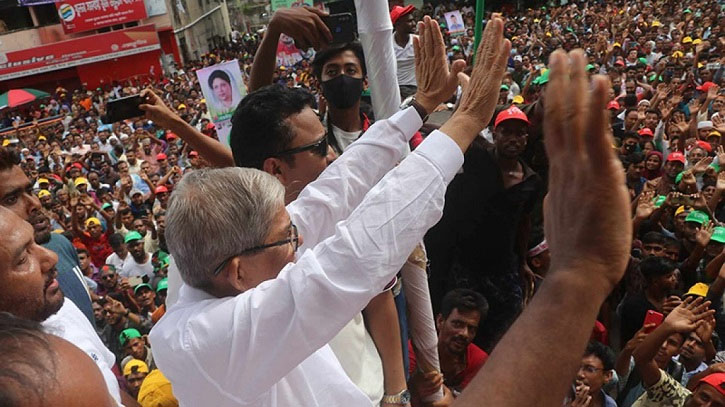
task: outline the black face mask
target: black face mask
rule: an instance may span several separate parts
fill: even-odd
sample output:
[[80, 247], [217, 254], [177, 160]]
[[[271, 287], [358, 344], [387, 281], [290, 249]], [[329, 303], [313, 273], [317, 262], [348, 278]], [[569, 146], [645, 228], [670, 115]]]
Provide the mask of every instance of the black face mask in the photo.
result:
[[363, 88], [363, 79], [359, 78], [354, 78], [343, 74], [322, 83], [322, 93], [330, 105], [340, 109], [346, 109], [351, 107], [360, 99]]

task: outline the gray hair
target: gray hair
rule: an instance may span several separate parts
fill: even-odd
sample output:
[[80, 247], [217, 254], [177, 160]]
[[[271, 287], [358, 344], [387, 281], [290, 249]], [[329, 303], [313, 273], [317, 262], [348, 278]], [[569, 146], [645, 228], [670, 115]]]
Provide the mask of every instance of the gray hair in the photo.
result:
[[227, 259], [246, 249], [264, 243], [275, 215], [284, 204], [284, 188], [276, 178], [269, 174], [256, 169], [231, 167], [222, 169], [204, 169], [193, 171], [185, 175], [172, 194], [167, 208], [166, 233], [167, 244], [185, 283], [201, 289], [210, 287], [214, 269]]

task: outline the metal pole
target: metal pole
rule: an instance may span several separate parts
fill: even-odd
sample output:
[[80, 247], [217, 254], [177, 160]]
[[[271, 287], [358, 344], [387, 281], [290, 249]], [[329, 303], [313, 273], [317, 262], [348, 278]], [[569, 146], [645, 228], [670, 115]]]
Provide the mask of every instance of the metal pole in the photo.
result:
[[477, 0], [476, 5], [476, 17], [475, 28], [474, 37], [475, 35], [474, 50], [473, 60], [475, 63], [475, 53], [477, 52], [482, 35], [482, 23], [484, 15], [484, 0]]

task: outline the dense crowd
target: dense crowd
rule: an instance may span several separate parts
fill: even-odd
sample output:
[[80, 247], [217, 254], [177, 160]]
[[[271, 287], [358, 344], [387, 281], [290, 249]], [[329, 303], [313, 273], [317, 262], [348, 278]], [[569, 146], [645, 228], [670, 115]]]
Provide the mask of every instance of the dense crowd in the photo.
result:
[[[602, 300], [575, 378], [562, 406], [725, 406], [725, 170], [725, 12], [725, 6], [712, 0], [625, 2], [579, 1], [503, 13], [502, 32], [512, 46], [502, 65], [477, 74], [473, 58], [493, 59], [495, 14], [484, 14], [491, 54], [476, 53], [474, 41], [475, 10], [471, 1], [427, 1], [422, 8], [391, 6], [396, 73], [403, 112], [375, 122], [364, 47], [357, 42], [324, 47], [330, 33], [315, 25], [322, 13], [314, 8], [278, 9], [264, 32], [234, 33], [228, 44], [161, 77], [117, 82], [95, 89], [57, 87], [48, 100], [0, 112], [0, 204], [31, 224], [32, 231], [5, 210], [0, 218], [0, 231], [11, 244], [0, 252], [0, 282], [11, 294], [0, 298], [0, 312], [0, 360], [16, 360], [24, 352], [12, 338], [26, 337], [29, 349], [57, 348], [58, 360], [79, 358], [42, 332], [70, 331], [91, 324], [97, 336], [60, 335], [92, 356], [104, 375], [85, 379], [88, 388], [106, 385], [115, 402], [131, 406], [222, 405], [321, 405], [344, 393], [317, 394], [318, 382], [301, 379], [318, 369], [337, 371], [375, 406], [450, 406], [483, 367], [515, 320], [545, 292], [547, 274], [558, 267], [544, 220], [552, 213], [543, 200], [566, 165], [576, 166], [577, 156], [562, 154], [565, 142], [544, 141], [546, 132], [575, 133], [592, 125], [572, 119], [590, 108], [547, 90], [554, 74], [555, 50], [584, 50], [569, 57], [583, 63], [587, 78], [608, 77], [606, 103], [613, 150], [621, 163], [631, 217], [598, 220], [633, 225], [625, 275]], [[300, 297], [294, 302], [272, 284], [246, 276], [238, 256], [290, 249], [277, 271], [298, 253], [298, 265], [323, 268], [330, 263], [310, 261], [307, 253], [336, 253], [352, 274], [365, 274], [337, 244], [335, 223], [343, 232], [362, 215], [402, 229], [398, 241], [367, 223], [365, 233], [351, 233], [368, 267], [379, 269], [368, 299], [350, 280], [337, 285], [350, 302], [334, 310], [310, 304]], [[447, 153], [438, 136], [457, 132], [475, 93], [485, 89], [481, 78], [501, 70], [493, 85], [496, 108], [481, 126], [448, 183], [439, 218], [420, 212], [420, 239], [393, 216], [415, 210], [413, 188], [430, 181], [408, 172], [395, 196], [379, 186], [405, 172], [405, 162], [382, 178], [410, 147], [414, 157]], [[248, 93], [235, 112], [229, 147], [220, 142], [195, 70], [233, 59], [238, 60]], [[429, 301], [435, 317], [437, 370], [430, 365], [430, 349], [420, 349], [416, 319], [404, 273], [407, 265], [428, 272]], [[146, 117], [106, 124], [107, 101], [140, 92], [145, 98]], [[39, 294], [20, 282], [24, 261], [15, 264], [14, 249], [28, 251], [32, 241], [53, 252], [27, 264], [44, 269]], [[268, 191], [284, 201], [290, 216], [268, 222], [249, 215], [267, 202], [242, 193], [248, 188]], [[311, 48], [294, 65], [278, 65], [275, 54], [282, 33]], [[615, 173], [606, 179], [589, 178], [590, 205], [617, 197]], [[421, 47], [435, 41], [440, 26], [445, 72], [421, 56]], [[278, 321], [311, 310], [319, 313], [274, 329], [253, 312], [266, 305]], [[243, 306], [217, 299], [265, 289], [271, 298]], [[304, 285], [284, 270], [277, 279], [290, 281], [292, 295], [318, 293], [320, 282]], [[34, 387], [32, 373], [0, 376], [0, 387]], [[571, 127], [547, 123], [564, 102], [572, 104]], [[459, 10], [466, 30], [453, 35], [448, 31], [444, 13]], [[389, 212], [367, 203], [369, 189], [389, 199]], [[403, 255], [403, 265], [374, 255], [381, 246]], [[452, 118], [441, 126], [423, 122], [433, 112], [447, 112]], [[569, 206], [584, 219], [598, 218], [582, 201]], [[274, 177], [214, 169], [233, 166], [255, 168]], [[432, 92], [435, 75], [452, 78], [443, 92]], [[66, 405], [107, 405], [99, 401], [64, 398]], [[11, 405], [27, 405], [19, 392], [8, 392]], [[315, 335], [296, 330], [311, 323], [321, 325]], [[264, 232], [253, 238], [239, 237], [239, 229]], [[617, 258], [603, 258], [598, 266], [616, 268]], [[356, 163], [366, 147], [375, 159]], [[396, 143], [380, 142], [386, 133], [397, 135]], [[588, 247], [562, 255], [585, 256]], [[601, 234], [591, 238], [603, 242], [617, 239]], [[294, 370], [283, 367], [287, 351]], [[201, 326], [194, 337], [182, 331]], [[209, 350], [227, 348], [222, 357]], [[393, 266], [392, 279], [382, 271]], [[607, 167], [592, 157], [592, 166]], [[354, 179], [338, 186], [333, 180]]]

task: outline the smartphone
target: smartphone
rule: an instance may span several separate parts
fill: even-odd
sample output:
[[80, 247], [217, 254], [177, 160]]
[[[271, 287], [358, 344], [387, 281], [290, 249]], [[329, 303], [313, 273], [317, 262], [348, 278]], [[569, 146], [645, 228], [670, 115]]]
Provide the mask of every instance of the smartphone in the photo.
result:
[[650, 324], [655, 324], [654, 327], [650, 328], [645, 331], [647, 333], [651, 332], [663, 322], [664, 316], [662, 313], [652, 310], [648, 310], [645, 317], [644, 321], [643, 326]]
[[129, 277], [128, 281], [130, 286], [133, 288], [143, 283], [143, 281], [142, 277], [138, 276], [133, 276], [135, 277]]
[[113, 123], [127, 119], [142, 116], [144, 116], [145, 112], [139, 109], [139, 105], [143, 103], [143, 98], [139, 95], [133, 95], [131, 96], [123, 97], [118, 99], [110, 100], [107, 104], [107, 118], [108, 124]]
[[332, 39], [331, 44], [342, 44], [354, 41], [356, 38], [355, 22], [351, 13], [346, 12], [344, 13], [332, 14], [322, 18], [324, 22], [329, 29], [332, 35]]

